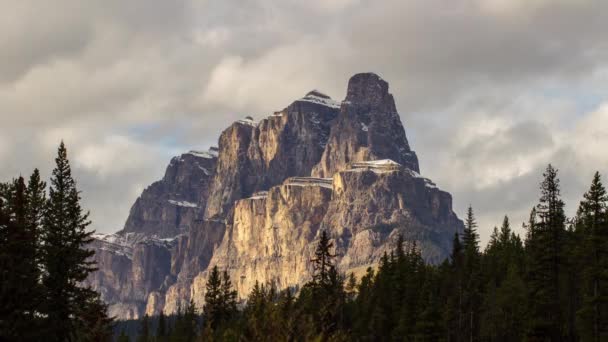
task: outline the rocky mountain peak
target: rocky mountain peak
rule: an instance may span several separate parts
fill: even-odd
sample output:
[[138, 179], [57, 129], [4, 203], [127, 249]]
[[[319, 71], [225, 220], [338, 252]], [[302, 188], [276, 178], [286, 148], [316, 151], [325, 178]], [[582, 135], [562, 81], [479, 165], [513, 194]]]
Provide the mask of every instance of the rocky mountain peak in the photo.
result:
[[217, 147], [204, 151], [193, 150], [172, 158], [162, 179], [154, 183], [145, 189], [132, 207], [122, 233], [140, 233], [148, 237], [156, 236], [162, 238], [173, 237], [184, 232], [192, 225], [200, 210], [206, 206], [208, 188], [215, 171], [218, 154]]
[[235, 121], [219, 135], [219, 147], [203, 151], [193, 150], [172, 159], [163, 178], [147, 188], [133, 206], [124, 230], [112, 236], [97, 236], [93, 245], [99, 269], [88, 281], [110, 305], [110, 312], [121, 318], [137, 318], [144, 314], [173, 313], [193, 299], [196, 305], [202, 305], [208, 268], [217, 266], [228, 271], [243, 299], [257, 281], [283, 288], [298, 288], [310, 278], [310, 261], [320, 229], [327, 230], [334, 241], [341, 271], [356, 272], [375, 266], [385, 252], [389, 252], [398, 235], [419, 243], [425, 260], [440, 262], [447, 256], [454, 232], [462, 230], [462, 223], [453, 212], [451, 196], [420, 175], [417, 156], [410, 148], [402, 122], [387, 82], [374, 73], [360, 73], [350, 78], [345, 101], [336, 101], [319, 90], [312, 90], [283, 109], [257, 121], [250, 117]]
[[373, 110], [384, 111], [394, 113], [396, 109], [393, 97], [389, 92], [389, 87], [388, 83], [375, 73], [360, 73], [351, 77], [348, 83], [347, 93], [345, 101], [353, 105], [365, 107], [366, 110]]
[[313, 171], [313, 176], [322, 177], [331, 177], [337, 172], [345, 169], [349, 163], [372, 160], [385, 159], [391, 159], [414, 171], [419, 172], [419, 168], [417, 156], [410, 148], [400, 116], [397, 112], [393, 96], [389, 92], [389, 84], [374, 73], [361, 73], [355, 75], [349, 80], [346, 99], [341, 106], [337, 122], [332, 128], [328, 143], [320, 161]]

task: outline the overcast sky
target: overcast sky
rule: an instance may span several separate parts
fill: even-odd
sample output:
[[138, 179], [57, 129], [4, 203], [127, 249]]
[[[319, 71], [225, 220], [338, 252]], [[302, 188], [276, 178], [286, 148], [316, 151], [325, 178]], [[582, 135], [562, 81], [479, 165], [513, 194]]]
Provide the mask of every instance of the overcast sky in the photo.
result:
[[20, 174], [28, 175], [36, 166], [48, 177], [59, 140], [65, 140], [86, 208], [91, 210], [94, 228], [104, 233], [121, 229], [130, 207], [143, 188], [161, 177], [171, 155], [215, 145], [220, 131], [234, 120], [251, 114], [256, 120], [283, 108], [315, 87], [340, 100], [344, 97], [348, 78], [356, 72], [374, 71], [389, 82], [411, 144], [419, 155], [422, 173], [453, 194], [455, 211], [462, 217], [469, 203], [476, 209], [483, 241], [507, 213], [518, 228], [537, 199], [542, 170], [550, 162], [559, 168], [568, 214], [573, 214], [596, 169], [608, 177], [608, 1], [600, 0], [324, 0], [239, 0], [133, 0], [75, 1], [0, 0], [0, 169], [1, 181]]

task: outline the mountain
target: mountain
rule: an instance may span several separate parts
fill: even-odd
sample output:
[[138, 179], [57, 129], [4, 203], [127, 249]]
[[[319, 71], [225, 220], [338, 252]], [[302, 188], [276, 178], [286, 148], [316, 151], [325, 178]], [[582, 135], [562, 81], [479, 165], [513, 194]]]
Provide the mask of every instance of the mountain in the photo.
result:
[[439, 263], [448, 256], [454, 233], [463, 229], [463, 224], [453, 212], [451, 194], [441, 190], [430, 180], [421, 176], [416, 154], [410, 147], [387, 82], [374, 73], [361, 73], [350, 78], [345, 100], [338, 103], [316, 89], [257, 123], [250, 117], [235, 122], [219, 135], [219, 148], [206, 152], [191, 152], [172, 159], [164, 178], [147, 188], [133, 206], [124, 229], [112, 235], [97, 235], [93, 245], [99, 270], [87, 280], [110, 305], [110, 313], [120, 318], [137, 318], [145, 314], [172, 313], [192, 299], [198, 307], [202, 306], [208, 268], [216, 266], [229, 272], [241, 299], [245, 298], [256, 281], [296, 290], [310, 278], [312, 270], [309, 262], [321, 230], [326, 230], [333, 241], [340, 271], [361, 274], [368, 267], [375, 266], [384, 253], [392, 249], [399, 235], [418, 246], [427, 262]]

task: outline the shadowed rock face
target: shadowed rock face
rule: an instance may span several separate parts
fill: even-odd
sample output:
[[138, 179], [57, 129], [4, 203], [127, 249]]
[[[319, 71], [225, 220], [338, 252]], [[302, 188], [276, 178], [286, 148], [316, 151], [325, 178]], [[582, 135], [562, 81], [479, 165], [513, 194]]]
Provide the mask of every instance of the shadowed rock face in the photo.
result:
[[435, 184], [419, 175], [418, 161], [408, 142], [387, 83], [375, 74], [366, 73], [353, 76], [349, 82], [346, 99], [340, 103], [315, 90], [258, 123], [249, 118], [235, 122], [220, 134], [218, 153], [189, 153], [173, 159], [163, 179], [148, 187], [133, 206], [124, 230], [114, 235], [101, 236], [92, 244], [100, 270], [88, 279], [110, 305], [111, 313], [121, 318], [136, 318], [144, 314], [173, 313], [193, 299], [198, 307], [202, 304], [208, 268], [217, 266], [229, 272], [242, 299], [246, 297], [256, 281], [281, 288], [290, 287], [297, 289], [310, 278], [312, 270], [309, 262], [321, 230], [327, 230], [335, 245], [340, 271], [358, 273], [376, 264], [384, 252], [392, 249], [399, 234], [418, 245], [426, 261], [439, 262], [448, 256], [454, 232], [462, 230], [462, 223], [452, 211], [452, 199], [449, 193], [439, 190]]
[[161, 238], [173, 237], [188, 230], [194, 222], [201, 208], [205, 208], [209, 191], [209, 186], [215, 171], [217, 159], [217, 149], [211, 149], [210, 151], [200, 152], [193, 151], [173, 158], [167, 168], [163, 179], [154, 183], [145, 189], [132, 207], [123, 230], [124, 233], [140, 233], [150, 236], [157, 236]]
[[341, 109], [336, 123], [332, 128], [327, 146], [319, 163], [313, 170], [313, 177], [330, 177], [336, 172], [344, 169], [350, 163], [360, 161], [383, 159], [391, 159], [414, 171], [419, 172], [418, 160], [416, 154], [410, 149], [402, 123], [396, 109], [393, 97], [388, 91], [388, 83], [375, 74], [368, 73], [354, 75], [349, 81], [346, 99], [342, 103]]
[[338, 104], [317, 91], [312, 91], [303, 98], [293, 103], [282, 111], [275, 113], [258, 123], [247, 120], [237, 121], [220, 135], [220, 151], [217, 172], [213, 180], [205, 215], [206, 219], [224, 219], [236, 200], [247, 197], [257, 191], [266, 190], [271, 186], [281, 184], [286, 178], [294, 176], [308, 176], [314, 166], [320, 159], [328, 139], [331, 127], [338, 113]]

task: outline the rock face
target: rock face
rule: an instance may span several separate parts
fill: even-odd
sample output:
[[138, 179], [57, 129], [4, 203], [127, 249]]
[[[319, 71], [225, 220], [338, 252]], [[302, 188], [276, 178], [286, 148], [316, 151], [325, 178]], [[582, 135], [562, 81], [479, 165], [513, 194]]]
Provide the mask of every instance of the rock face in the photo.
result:
[[217, 149], [213, 148], [209, 151], [201, 152], [194, 151], [172, 158], [163, 178], [146, 188], [132, 207], [124, 227], [124, 233], [134, 232], [163, 238], [172, 237], [187, 231], [194, 222], [201, 208], [205, 208], [209, 192], [208, 189], [214, 173], [217, 160]]
[[136, 242], [132, 240], [133, 234], [124, 235], [114, 234], [109, 235], [97, 234], [92, 246], [96, 253], [94, 259], [99, 269], [87, 279], [86, 283], [101, 293], [102, 300], [109, 304], [109, 316], [116, 316], [122, 319], [136, 319], [141, 317], [150, 292], [157, 289], [162, 289], [165, 284], [171, 281], [171, 252], [177, 239], [160, 239], [150, 238]]
[[210, 190], [209, 200], [204, 218], [211, 219], [224, 219], [236, 200], [247, 197], [257, 191], [266, 190], [271, 186], [280, 184], [288, 177], [310, 175], [312, 169], [319, 160], [327, 143], [332, 124], [337, 116], [339, 104], [318, 91], [311, 91], [303, 98], [296, 101], [282, 111], [274, 113], [257, 124], [251, 120], [241, 120], [236, 122], [222, 133], [219, 140], [220, 151], [217, 171]]
[[463, 224], [452, 211], [452, 197], [429, 180], [420, 176], [417, 155], [411, 150], [387, 83], [374, 73], [354, 75], [349, 82], [346, 99], [339, 103], [316, 90], [257, 123], [250, 118], [235, 122], [222, 132], [219, 139], [219, 150], [208, 153], [189, 153], [173, 159], [163, 179], [147, 188], [132, 208], [124, 230], [114, 235], [100, 236], [93, 244], [100, 270], [88, 279], [110, 305], [111, 313], [121, 318], [134, 318], [145, 314], [172, 313], [192, 299], [198, 307], [202, 306], [208, 270], [215, 265], [229, 273], [242, 299], [246, 298], [256, 281], [277, 287], [298, 290], [311, 276], [310, 260], [321, 231], [326, 230], [334, 242], [338, 265], [341, 271], [358, 273], [376, 264], [385, 251], [390, 251], [399, 235], [419, 246], [425, 259], [430, 262], [439, 262], [448, 256], [454, 232], [462, 230]]
[[320, 177], [330, 177], [337, 171], [344, 170], [349, 163], [361, 161], [381, 159], [391, 159], [416, 172], [420, 172], [416, 154], [411, 150], [392, 95], [388, 91], [388, 83], [375, 74], [369, 73], [353, 75], [349, 82], [346, 99], [342, 102], [342, 106], [336, 123], [332, 128], [328, 144], [318, 165], [314, 168], [313, 176]]

